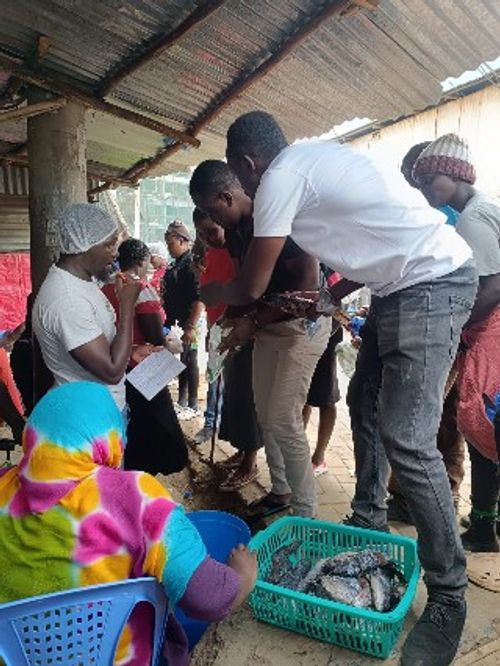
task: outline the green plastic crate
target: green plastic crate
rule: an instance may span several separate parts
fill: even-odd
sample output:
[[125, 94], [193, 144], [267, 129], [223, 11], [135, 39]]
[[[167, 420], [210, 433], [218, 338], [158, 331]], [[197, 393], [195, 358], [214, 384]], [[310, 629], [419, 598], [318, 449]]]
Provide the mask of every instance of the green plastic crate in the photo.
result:
[[[250, 604], [256, 618], [285, 629], [300, 633], [315, 639], [381, 658], [387, 657], [395, 645], [402, 630], [405, 617], [410, 608], [416, 593], [420, 570], [417, 553], [416, 543], [414, 539], [327, 522], [295, 517], [285, 517], [278, 520], [251, 540], [249, 547], [258, 552], [258, 579], [255, 589], [250, 598]], [[270, 567], [273, 554], [282, 547], [289, 544], [298, 539], [302, 544], [295, 557], [308, 557], [313, 563], [322, 558], [331, 557], [340, 552], [370, 549], [382, 552], [396, 564], [408, 582], [407, 590], [396, 608], [387, 613], [356, 608], [351, 606], [318, 598], [265, 582]]]

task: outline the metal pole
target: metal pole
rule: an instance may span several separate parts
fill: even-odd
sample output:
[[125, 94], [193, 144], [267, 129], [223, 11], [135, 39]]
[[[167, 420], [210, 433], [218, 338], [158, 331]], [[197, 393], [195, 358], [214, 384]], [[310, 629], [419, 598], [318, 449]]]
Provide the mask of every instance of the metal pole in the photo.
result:
[[219, 374], [217, 379], [216, 390], [216, 398], [214, 414], [214, 421], [213, 425], [212, 434], [210, 456], [210, 463], [213, 464], [214, 460], [215, 447], [217, 435], [217, 425], [219, 414], [219, 407], [221, 388], [221, 384], [222, 374]]

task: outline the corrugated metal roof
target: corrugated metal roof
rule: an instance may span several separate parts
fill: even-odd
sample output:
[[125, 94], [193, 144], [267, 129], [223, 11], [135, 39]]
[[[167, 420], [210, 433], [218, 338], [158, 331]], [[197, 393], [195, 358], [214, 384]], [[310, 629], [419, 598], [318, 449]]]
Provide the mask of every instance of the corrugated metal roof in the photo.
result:
[[[201, 148], [179, 151], [152, 173], [159, 174], [224, 153], [224, 134], [230, 122], [242, 112], [259, 107], [277, 115], [290, 140], [326, 132], [337, 124], [357, 116], [385, 120], [416, 111], [438, 102], [441, 92], [440, 82], [500, 55], [500, 2], [493, 0], [380, 0], [378, 10], [331, 18], [295, 48], [294, 52], [243, 94], [200, 134]], [[107, 99], [164, 120], [176, 128], [187, 129], [243, 74], [250, 72], [271, 55], [288, 36], [330, 2], [314, 0], [230, 0], [180, 39], [174, 46], [126, 78], [112, 90]], [[52, 44], [42, 66], [87, 87], [96, 86], [106, 73], [135, 48], [158, 33], [176, 28], [200, 3], [189, 1], [164, 2], [151, 0], [68, 2], [64, 0], [0, 0], [0, 49], [26, 56], [40, 33], [48, 35]], [[91, 123], [88, 148], [89, 158], [123, 169], [155, 151], [162, 145], [156, 133], [98, 114]], [[6, 140], [3, 127], [0, 123], [0, 140]]]

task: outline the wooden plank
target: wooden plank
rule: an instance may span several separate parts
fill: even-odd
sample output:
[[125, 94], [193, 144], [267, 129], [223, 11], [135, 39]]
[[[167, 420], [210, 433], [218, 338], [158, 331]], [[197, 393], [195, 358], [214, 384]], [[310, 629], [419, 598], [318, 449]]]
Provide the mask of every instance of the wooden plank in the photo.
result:
[[61, 108], [66, 105], [67, 101], [64, 97], [54, 98], [54, 99], [27, 105], [13, 110], [2, 112], [0, 114], [0, 123], [14, 120], [19, 120], [24, 119], [45, 113], [53, 112]]
[[0, 67], [8, 70], [16, 77], [33, 85], [50, 91], [86, 106], [117, 117], [129, 122], [143, 126], [162, 135], [170, 137], [180, 144], [188, 144], [197, 147], [201, 144], [191, 133], [176, 130], [163, 123], [116, 105], [104, 101], [98, 98], [62, 81], [58, 77], [39, 71], [35, 71], [22, 65], [15, 59], [0, 52]]
[[102, 80], [97, 88], [98, 93], [102, 98], [106, 95], [126, 77], [164, 52], [179, 41], [185, 35], [198, 25], [205, 20], [223, 4], [226, 0], [207, 0], [193, 11], [182, 23], [173, 30], [165, 34], [156, 35], [143, 47], [134, 51], [108, 73]]

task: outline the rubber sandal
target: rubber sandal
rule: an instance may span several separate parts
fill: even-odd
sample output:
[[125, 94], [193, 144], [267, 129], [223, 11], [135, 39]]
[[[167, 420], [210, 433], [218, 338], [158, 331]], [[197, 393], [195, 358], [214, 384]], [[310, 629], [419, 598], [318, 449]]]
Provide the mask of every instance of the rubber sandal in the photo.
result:
[[277, 502], [272, 500], [270, 495], [267, 494], [249, 504], [248, 508], [250, 512], [247, 521], [252, 522], [256, 522], [262, 519], [267, 518], [279, 513], [290, 510], [290, 502], [285, 503]]
[[226, 480], [219, 487], [219, 492], [234, 492], [244, 487], [255, 480], [259, 473], [257, 467], [254, 467], [251, 471], [244, 474], [241, 474], [238, 469], [231, 473]]
[[241, 464], [242, 454], [238, 452], [221, 461], [217, 462], [216, 465], [219, 468], [228, 470], [235, 469]]
[[467, 553], [467, 573], [470, 581], [476, 585], [489, 591], [500, 593], [500, 553]]

